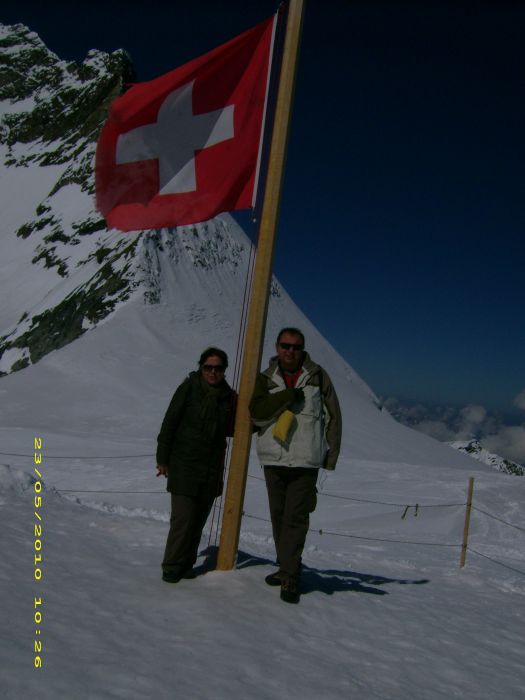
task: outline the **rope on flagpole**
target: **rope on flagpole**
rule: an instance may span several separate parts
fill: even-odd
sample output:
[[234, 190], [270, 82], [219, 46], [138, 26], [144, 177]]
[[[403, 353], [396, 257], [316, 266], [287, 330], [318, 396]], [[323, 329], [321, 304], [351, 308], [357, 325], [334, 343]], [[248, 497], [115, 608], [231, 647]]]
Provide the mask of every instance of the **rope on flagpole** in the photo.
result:
[[[239, 378], [242, 359], [242, 351], [246, 331], [247, 321], [247, 315], [249, 303], [249, 297], [252, 283], [255, 259], [256, 245], [252, 244], [250, 250], [241, 313], [241, 317], [237, 342], [233, 376], [232, 383], [234, 388], [237, 388]], [[220, 498], [214, 501], [208, 543], [210, 547], [213, 532], [215, 532], [214, 545], [217, 546], [219, 531], [220, 516], [222, 511], [223, 499], [222, 492]], [[231, 448], [231, 442], [229, 441], [225, 452], [224, 465], [222, 475], [224, 483], [226, 474], [226, 465], [228, 465]]]

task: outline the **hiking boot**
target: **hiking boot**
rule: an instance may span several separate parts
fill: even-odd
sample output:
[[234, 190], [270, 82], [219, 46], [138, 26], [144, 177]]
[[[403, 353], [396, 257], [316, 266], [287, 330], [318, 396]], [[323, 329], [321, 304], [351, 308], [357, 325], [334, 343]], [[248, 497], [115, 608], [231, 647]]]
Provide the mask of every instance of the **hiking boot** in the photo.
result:
[[195, 579], [197, 576], [192, 566], [183, 572], [181, 576], [182, 579]]
[[277, 571], [271, 574], [270, 574], [265, 577], [265, 583], [270, 586], [280, 586], [281, 584], [281, 578], [280, 571]]
[[295, 604], [299, 602], [300, 596], [296, 579], [291, 578], [281, 580], [281, 588], [280, 597], [282, 601]]
[[180, 581], [183, 575], [179, 572], [169, 572], [164, 571], [162, 575], [162, 580], [169, 583], [176, 583]]

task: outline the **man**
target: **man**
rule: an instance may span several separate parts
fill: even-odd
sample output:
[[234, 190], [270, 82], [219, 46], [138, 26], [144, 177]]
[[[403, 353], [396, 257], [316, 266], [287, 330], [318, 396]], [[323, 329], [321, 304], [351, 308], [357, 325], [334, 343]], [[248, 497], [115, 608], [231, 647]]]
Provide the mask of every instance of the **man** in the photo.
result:
[[305, 341], [303, 332], [291, 327], [280, 330], [276, 344], [277, 356], [271, 359], [269, 367], [258, 375], [250, 405], [252, 419], [258, 429], [257, 452], [264, 470], [279, 570], [265, 578], [269, 585], [281, 585], [281, 599], [286, 602], [299, 603], [299, 577], [302, 553], [309, 525], [309, 515], [316, 507], [316, 484], [319, 468], [334, 470], [338, 458], [341, 438], [341, 415], [337, 396], [328, 374], [304, 352]]

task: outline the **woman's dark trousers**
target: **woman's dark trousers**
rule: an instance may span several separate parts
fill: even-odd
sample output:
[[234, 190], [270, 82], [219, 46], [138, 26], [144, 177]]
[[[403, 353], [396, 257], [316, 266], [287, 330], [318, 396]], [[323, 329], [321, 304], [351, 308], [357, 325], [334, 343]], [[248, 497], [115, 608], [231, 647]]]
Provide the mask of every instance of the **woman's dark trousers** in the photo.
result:
[[197, 496], [188, 496], [171, 493], [171, 510], [170, 525], [162, 567], [164, 573], [182, 574], [192, 568], [196, 561], [202, 532], [214, 501], [215, 494], [210, 494], [209, 490], [204, 490]]

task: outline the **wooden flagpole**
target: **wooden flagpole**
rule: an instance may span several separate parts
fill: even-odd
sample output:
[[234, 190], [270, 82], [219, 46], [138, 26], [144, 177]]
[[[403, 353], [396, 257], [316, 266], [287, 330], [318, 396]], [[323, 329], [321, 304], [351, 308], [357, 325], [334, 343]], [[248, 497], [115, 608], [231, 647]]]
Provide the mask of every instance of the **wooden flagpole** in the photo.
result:
[[302, 23], [304, 0], [290, 0], [277, 98], [260, 227], [245, 339], [234, 437], [225, 499], [217, 566], [218, 570], [229, 570], [234, 567], [237, 553], [252, 434], [252, 428], [248, 406], [260, 365], [271, 280], [274, 247], [279, 211], [284, 168]]

